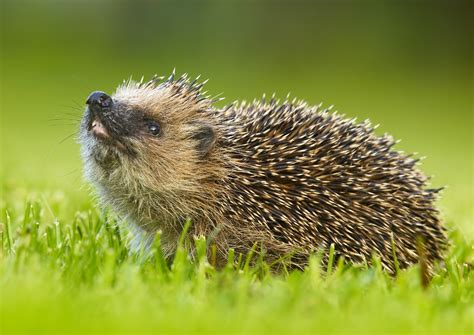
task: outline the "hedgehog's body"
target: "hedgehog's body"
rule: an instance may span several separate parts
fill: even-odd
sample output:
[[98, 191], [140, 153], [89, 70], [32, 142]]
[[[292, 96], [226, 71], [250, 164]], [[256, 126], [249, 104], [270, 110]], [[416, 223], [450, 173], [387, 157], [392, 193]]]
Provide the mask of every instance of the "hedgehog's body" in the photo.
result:
[[[336, 255], [354, 263], [369, 262], [374, 253], [380, 254], [383, 266], [389, 271], [394, 271], [394, 246], [400, 268], [418, 262], [417, 239], [423, 239], [428, 263], [441, 259], [447, 243], [434, 203], [437, 190], [425, 189], [426, 179], [415, 167], [416, 160], [392, 150], [395, 141], [389, 136], [377, 137], [367, 122], [360, 124], [300, 102], [238, 104], [220, 110], [212, 107], [210, 100], [201, 96], [198, 87], [182, 78], [177, 81], [169, 80], [156, 86], [154, 81], [144, 84], [129, 84], [121, 87], [110, 101], [113, 107], [101, 107], [95, 113], [90, 105], [82, 127], [83, 154], [88, 176], [98, 187], [103, 200], [150, 235], [160, 229], [167, 254], [172, 254], [184, 220], [189, 217], [192, 221], [191, 232], [197, 235], [204, 234], [218, 246], [218, 258], [224, 262], [229, 247], [243, 253], [256, 244], [264, 248], [268, 257], [274, 259], [293, 253], [294, 266], [303, 266], [311, 252], [326, 251], [334, 244]], [[158, 136], [152, 137], [128, 119], [136, 119], [150, 128], [146, 120], [153, 119], [163, 129]], [[108, 135], [103, 138], [94, 133], [96, 119]]]

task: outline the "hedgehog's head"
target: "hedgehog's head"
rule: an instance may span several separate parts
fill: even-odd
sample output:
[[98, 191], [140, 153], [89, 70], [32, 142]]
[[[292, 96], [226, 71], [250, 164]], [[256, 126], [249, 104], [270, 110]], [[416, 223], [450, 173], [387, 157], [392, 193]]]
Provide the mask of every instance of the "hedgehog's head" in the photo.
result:
[[186, 191], [197, 192], [203, 186], [200, 181], [209, 179], [210, 170], [205, 168], [215, 155], [218, 131], [211, 115], [212, 101], [200, 93], [202, 84], [190, 83], [185, 77], [175, 80], [171, 77], [162, 83], [160, 78], [154, 79], [146, 83], [127, 82], [120, 86], [111, 97], [103, 92], [93, 92], [87, 99], [87, 107], [81, 126], [80, 139], [87, 177], [103, 188], [103, 192], [128, 192], [132, 196], [134, 192], [177, 194]]

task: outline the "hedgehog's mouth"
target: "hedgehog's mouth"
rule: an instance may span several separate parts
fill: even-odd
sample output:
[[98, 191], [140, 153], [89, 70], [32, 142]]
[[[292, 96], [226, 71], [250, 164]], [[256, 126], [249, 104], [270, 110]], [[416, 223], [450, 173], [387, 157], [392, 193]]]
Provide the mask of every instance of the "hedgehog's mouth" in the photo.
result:
[[96, 139], [100, 143], [109, 146], [115, 147], [121, 151], [124, 152], [130, 153], [130, 149], [126, 144], [111, 133], [104, 124], [98, 117], [90, 117], [88, 124], [87, 130], [89, 135]]
[[109, 140], [111, 137], [108, 131], [105, 127], [100, 120], [96, 119], [94, 121], [93, 119], [89, 126], [89, 132], [95, 137], [101, 140]]

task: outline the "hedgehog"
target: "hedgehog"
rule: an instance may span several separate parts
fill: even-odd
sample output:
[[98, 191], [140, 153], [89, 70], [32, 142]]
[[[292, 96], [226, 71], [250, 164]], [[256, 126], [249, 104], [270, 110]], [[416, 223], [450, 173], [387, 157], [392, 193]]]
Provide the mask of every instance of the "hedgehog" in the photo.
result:
[[168, 78], [155, 76], [149, 81], [124, 81], [112, 96], [100, 91], [93, 92], [87, 99], [79, 137], [86, 178], [94, 185], [102, 205], [108, 206], [133, 228], [139, 241], [151, 241], [159, 232], [164, 255], [170, 259], [174, 254], [185, 222], [192, 221], [189, 232], [192, 236], [204, 236], [215, 248], [216, 264], [226, 264], [229, 250], [244, 254], [256, 249], [269, 262], [286, 259], [292, 267], [304, 268], [311, 254], [320, 253], [327, 262], [330, 248], [335, 258], [351, 264], [370, 264], [374, 254], [378, 256], [383, 269], [391, 273], [419, 262], [419, 240], [429, 269], [442, 259], [448, 245], [446, 233], [435, 205], [440, 189], [427, 188], [428, 179], [418, 168], [418, 159], [394, 149], [396, 142], [391, 135], [377, 136], [369, 120], [359, 123], [321, 106], [311, 106], [303, 101], [289, 98], [281, 102], [274, 97], [245, 102], [235, 102], [224, 107], [215, 106], [220, 99], [206, 95], [199, 77], [192, 81], [186, 74], [177, 78], [174, 71]]

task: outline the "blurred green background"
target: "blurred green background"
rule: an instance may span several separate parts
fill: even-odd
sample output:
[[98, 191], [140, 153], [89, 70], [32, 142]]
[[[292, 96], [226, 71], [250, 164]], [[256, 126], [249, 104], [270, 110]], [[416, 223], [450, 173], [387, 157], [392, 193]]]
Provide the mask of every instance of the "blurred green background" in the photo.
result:
[[473, 11], [472, 1], [389, 1], [218, 1], [210, 2], [172, 1], [162, 2], [140, 1], [1, 1], [1, 159], [2, 197], [25, 196], [30, 192], [62, 192], [68, 199], [89, 199], [89, 190], [84, 186], [78, 147], [75, 136], [87, 94], [96, 89], [111, 93], [124, 78], [169, 74], [175, 66], [178, 72], [210, 78], [207, 88], [211, 94], [224, 93], [226, 104], [237, 99], [249, 99], [273, 92], [283, 98], [288, 92], [313, 104], [335, 105], [336, 110], [362, 120], [366, 118], [380, 124], [379, 133], [389, 132], [402, 141], [397, 148], [427, 156], [422, 169], [433, 177], [433, 186], [448, 185], [440, 205], [448, 220], [455, 212], [456, 221], [449, 224], [474, 237], [472, 213], [473, 197]]

